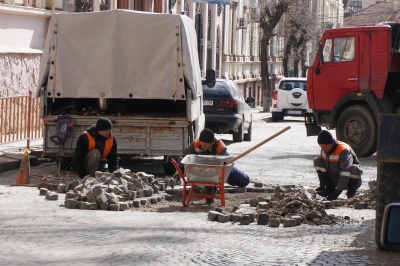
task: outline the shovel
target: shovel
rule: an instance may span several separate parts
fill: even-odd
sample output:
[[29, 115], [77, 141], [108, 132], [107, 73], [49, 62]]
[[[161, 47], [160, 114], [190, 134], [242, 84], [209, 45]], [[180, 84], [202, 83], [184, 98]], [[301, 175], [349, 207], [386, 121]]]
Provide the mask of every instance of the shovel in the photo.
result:
[[288, 126], [287, 127], [283, 129], [271, 136], [261, 142], [250, 148], [244, 152], [233, 158], [227, 161], [226, 164], [230, 164], [241, 158], [249, 153], [263, 145], [267, 142], [278, 136], [291, 128], [292, 127]]

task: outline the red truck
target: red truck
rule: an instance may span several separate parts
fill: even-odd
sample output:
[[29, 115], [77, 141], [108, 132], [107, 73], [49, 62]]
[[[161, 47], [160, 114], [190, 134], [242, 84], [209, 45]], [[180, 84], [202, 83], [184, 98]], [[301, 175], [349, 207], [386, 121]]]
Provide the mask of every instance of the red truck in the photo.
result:
[[396, 40], [399, 24], [395, 25], [366, 26], [360, 27], [331, 29], [324, 32], [314, 63], [308, 70], [307, 83], [307, 92], [309, 105], [313, 112], [311, 119], [306, 119], [307, 132], [316, 133], [315, 127], [320, 126], [336, 129], [337, 138], [346, 142], [352, 147], [359, 156], [369, 156], [376, 152], [377, 138], [377, 113], [384, 113], [392, 114], [400, 111], [400, 51]]
[[368, 156], [374, 154], [377, 150], [377, 184], [376, 229], [376, 242], [379, 248], [386, 249], [387, 245], [382, 245], [381, 234], [383, 216], [386, 205], [393, 202], [400, 202], [400, 139], [398, 134], [400, 126], [400, 24], [392, 24], [331, 29], [324, 32], [313, 65], [308, 69], [307, 78], [307, 95], [309, 105], [313, 112], [305, 117], [307, 136], [318, 134], [322, 126], [332, 129], [336, 129], [336, 137], [350, 145], [359, 156]]

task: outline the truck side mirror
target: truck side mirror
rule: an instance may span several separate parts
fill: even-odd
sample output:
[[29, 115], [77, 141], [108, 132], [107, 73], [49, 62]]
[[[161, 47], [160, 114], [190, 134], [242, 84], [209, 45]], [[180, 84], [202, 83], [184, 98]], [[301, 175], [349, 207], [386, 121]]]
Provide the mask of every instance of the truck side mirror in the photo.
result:
[[206, 72], [206, 77], [205, 82], [203, 79], [203, 85], [206, 84], [207, 86], [207, 87], [211, 88], [215, 86], [216, 82], [216, 77], [215, 70], [211, 69], [207, 69]]
[[386, 249], [391, 250], [400, 250], [400, 203], [391, 203], [386, 205], [383, 216], [382, 224], [381, 229], [381, 237], [380, 242], [382, 246]]

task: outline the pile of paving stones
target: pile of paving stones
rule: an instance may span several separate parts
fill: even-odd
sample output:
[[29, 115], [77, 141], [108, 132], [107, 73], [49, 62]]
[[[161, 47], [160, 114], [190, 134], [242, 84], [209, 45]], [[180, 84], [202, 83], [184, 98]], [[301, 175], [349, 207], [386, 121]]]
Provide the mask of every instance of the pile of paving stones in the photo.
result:
[[[82, 179], [76, 176], [67, 178], [63, 176], [62, 180], [48, 176], [37, 186], [40, 190], [40, 195], [44, 196], [49, 200], [58, 200], [58, 193], [66, 193], [65, 198], [65, 207], [69, 209], [105, 210], [116, 211], [122, 211], [136, 206], [136, 208], [150, 204], [155, 204], [165, 199], [170, 195], [157, 195], [160, 191], [165, 190], [167, 184], [154, 177], [154, 175], [150, 175], [143, 172], [134, 173], [127, 169], [120, 168], [120, 169], [112, 173], [96, 171], [95, 177], [87, 176]], [[168, 178], [167, 182], [171, 182]]]
[[350, 207], [352, 207], [356, 209], [371, 209], [375, 210], [376, 204], [376, 190], [377, 182], [375, 181], [370, 181], [369, 183], [368, 181], [369, 190], [362, 192], [358, 194], [354, 197], [345, 201], [345, 206]]
[[[266, 193], [265, 196], [257, 198], [251, 198], [246, 202], [235, 207], [232, 213], [224, 213], [222, 208], [218, 208], [208, 213], [208, 219], [212, 221], [239, 223], [245, 225], [255, 222], [260, 225], [267, 225], [271, 227], [278, 227], [281, 225], [288, 227], [297, 226], [301, 224], [320, 225], [345, 224], [356, 222], [347, 216], [342, 217], [340, 216], [330, 215], [326, 213], [325, 209], [345, 206], [346, 200], [339, 199], [334, 201], [327, 201], [317, 195], [314, 189], [301, 187], [297, 187], [293, 185], [276, 186], [271, 193]], [[355, 202], [358, 202], [356, 198], [352, 199], [354, 206], [356, 206]], [[369, 196], [372, 192], [363, 194]]]

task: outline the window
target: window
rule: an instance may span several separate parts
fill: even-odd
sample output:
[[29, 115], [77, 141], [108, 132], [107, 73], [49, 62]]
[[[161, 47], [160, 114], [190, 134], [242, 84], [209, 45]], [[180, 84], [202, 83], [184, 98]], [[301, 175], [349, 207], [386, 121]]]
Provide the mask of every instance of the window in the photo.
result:
[[353, 14], [361, 11], [362, 9], [362, 1], [350, 1], [349, 6], [349, 8]]
[[333, 41], [333, 56], [332, 53], [332, 39], [327, 39], [324, 46], [323, 51], [323, 56], [324, 62], [333, 62], [331, 61], [340, 62], [350, 61], [354, 60], [354, 52], [355, 38], [353, 37], [346, 37], [344, 38], [335, 38]]
[[336, 38], [334, 41], [334, 61], [352, 61], [354, 58], [354, 37], [349, 37], [347, 38]]
[[323, 61], [326, 62], [331, 62], [332, 60], [331, 54], [332, 48], [332, 39], [327, 39], [325, 42], [325, 44], [323, 50]]

